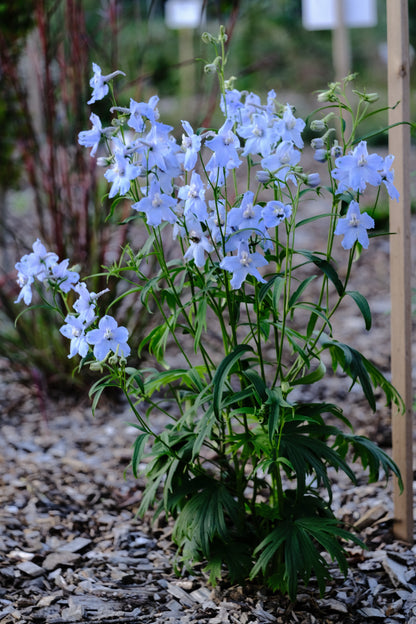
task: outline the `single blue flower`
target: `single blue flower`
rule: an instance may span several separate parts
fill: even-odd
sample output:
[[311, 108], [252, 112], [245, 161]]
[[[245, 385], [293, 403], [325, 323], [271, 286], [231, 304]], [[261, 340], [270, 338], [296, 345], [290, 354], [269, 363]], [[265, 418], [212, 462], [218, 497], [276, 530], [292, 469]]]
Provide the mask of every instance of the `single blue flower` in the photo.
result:
[[91, 130], [85, 131], [81, 131], [78, 135], [78, 140], [79, 144], [83, 146], [92, 148], [90, 153], [91, 157], [95, 156], [102, 134], [102, 124], [100, 119], [95, 113], [91, 113], [90, 118], [89, 118], [93, 126]]
[[163, 193], [157, 180], [153, 179], [148, 190], [148, 194], [139, 201], [133, 204], [132, 208], [137, 211], [145, 213], [147, 218], [147, 224], [151, 226], [156, 227], [160, 225], [162, 221], [166, 221], [172, 224], [176, 222], [177, 218], [174, 208], [177, 204], [177, 200], [169, 195]]
[[109, 90], [108, 83], [111, 79], [118, 75], [125, 75], [123, 71], [118, 70], [107, 75], [103, 76], [101, 72], [101, 68], [95, 63], [92, 63], [93, 71], [93, 75], [89, 83], [93, 90], [92, 95], [90, 99], [87, 103], [89, 105], [104, 98], [107, 94]]
[[265, 158], [262, 159], [261, 164], [263, 168], [273, 174], [273, 176], [277, 181], [286, 182], [291, 181], [296, 185], [296, 178], [291, 171], [299, 162], [301, 157], [301, 152], [295, 148], [292, 141], [282, 141], [273, 153]]
[[66, 325], [62, 326], [59, 330], [61, 334], [70, 340], [70, 352], [67, 358], [71, 358], [78, 354], [83, 358], [87, 355], [89, 348], [85, 332], [87, 325], [83, 319], [72, 314], [68, 314], [65, 320]]
[[194, 171], [192, 174], [190, 184], [180, 188], [177, 196], [185, 201], [184, 208], [184, 212], [185, 216], [191, 214], [198, 218], [200, 221], [204, 221], [208, 218], [207, 207], [205, 200], [205, 188], [203, 183], [199, 174]]
[[384, 163], [383, 158], [376, 154], [368, 154], [366, 141], [361, 141], [351, 153], [344, 156], [338, 157], [335, 161], [335, 167], [331, 173], [332, 177], [338, 181], [337, 195], [351, 189], [356, 192], [362, 192], [365, 190], [367, 183], [376, 186], [380, 186], [382, 179], [380, 172], [383, 168]]
[[284, 110], [283, 117], [281, 120], [277, 122], [276, 127], [278, 133], [283, 141], [292, 141], [296, 147], [301, 148], [303, 147], [303, 141], [301, 137], [301, 134], [306, 124], [301, 118], [295, 118], [289, 104], [287, 104]]
[[182, 125], [184, 129], [186, 134], [182, 134], [182, 142], [181, 149], [185, 152], [184, 159], [184, 169], [188, 171], [192, 170], [195, 166], [199, 152], [201, 147], [201, 137], [195, 134], [190, 124], [186, 120], [182, 120]]
[[96, 360], [101, 361], [105, 359], [110, 352], [122, 357], [127, 357], [130, 353], [130, 348], [127, 343], [128, 337], [128, 330], [124, 327], [118, 327], [116, 320], [108, 315], [106, 315], [99, 320], [98, 328], [88, 332], [86, 336], [88, 343], [94, 347], [93, 352]]
[[241, 155], [246, 156], [250, 154], [259, 154], [264, 157], [268, 156], [271, 152], [273, 146], [276, 142], [278, 138], [275, 127], [269, 125], [268, 120], [265, 115], [257, 113], [253, 115], [250, 121], [247, 125], [240, 125], [237, 129], [238, 134], [242, 137], [246, 139], [244, 149]]
[[262, 210], [262, 216], [264, 223], [267, 228], [277, 227], [283, 220], [290, 218], [292, 212], [292, 208], [290, 205], [286, 205], [281, 202], [277, 200], [272, 200], [267, 203]]
[[248, 243], [242, 242], [239, 246], [237, 255], [233, 256], [228, 256], [223, 259], [220, 264], [220, 268], [232, 273], [233, 275], [230, 281], [230, 284], [233, 289], [238, 289], [246, 279], [247, 275], [251, 275], [264, 284], [266, 281], [261, 275], [257, 267], [267, 266], [268, 262], [260, 253], [256, 252], [250, 253]]
[[343, 235], [344, 237], [342, 244], [343, 248], [347, 250], [352, 248], [355, 242], [357, 241], [366, 249], [368, 248], [369, 242], [367, 231], [369, 229], [374, 228], [374, 219], [366, 212], [361, 214], [359, 204], [355, 201], [351, 201], [345, 218], [340, 218], [334, 232], [337, 235]]
[[384, 160], [382, 169], [380, 171], [381, 178], [383, 183], [386, 187], [389, 195], [391, 199], [398, 201], [400, 196], [398, 191], [393, 184], [394, 176], [394, 170], [390, 170], [394, 159], [394, 155], [388, 155]]
[[139, 176], [141, 172], [141, 167], [131, 164], [130, 160], [126, 158], [120, 153], [116, 152], [114, 156], [115, 160], [113, 167], [109, 169], [104, 173], [104, 177], [112, 184], [109, 194], [109, 198], [113, 197], [119, 192], [121, 196], [127, 194], [130, 189], [131, 180]]
[[208, 171], [218, 167], [224, 167], [229, 169], [237, 167], [241, 162], [238, 156], [237, 150], [240, 146], [240, 142], [238, 138], [232, 130], [233, 122], [231, 119], [227, 119], [215, 137], [205, 142], [207, 147], [208, 147], [214, 152], [206, 167]]
[[196, 219], [192, 217], [186, 219], [186, 227], [185, 229], [189, 244], [189, 247], [184, 255], [184, 259], [188, 261], [193, 259], [197, 267], [201, 269], [205, 266], [205, 252], [210, 253], [214, 250], [214, 248], [203, 231], [200, 222]]
[[78, 273], [72, 270], [68, 270], [69, 259], [65, 259], [51, 267], [51, 278], [56, 281], [61, 291], [67, 293], [72, 290], [75, 284], [79, 281], [80, 277]]

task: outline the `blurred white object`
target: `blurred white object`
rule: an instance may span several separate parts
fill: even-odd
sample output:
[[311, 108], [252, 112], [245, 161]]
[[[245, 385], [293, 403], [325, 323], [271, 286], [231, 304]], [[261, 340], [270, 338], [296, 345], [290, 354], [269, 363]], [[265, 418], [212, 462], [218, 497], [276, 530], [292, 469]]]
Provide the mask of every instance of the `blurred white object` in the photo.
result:
[[165, 19], [167, 27], [173, 29], [192, 29], [201, 25], [205, 20], [205, 10], [203, 10], [203, 0], [167, 0], [165, 4]]
[[[334, 29], [338, 26], [337, 19], [337, 0], [302, 0], [302, 22], [305, 29], [310, 30], [315, 30]], [[374, 27], [377, 23], [377, 7], [376, 0], [343, 0], [343, 5], [344, 23], [347, 28], [367, 27]]]

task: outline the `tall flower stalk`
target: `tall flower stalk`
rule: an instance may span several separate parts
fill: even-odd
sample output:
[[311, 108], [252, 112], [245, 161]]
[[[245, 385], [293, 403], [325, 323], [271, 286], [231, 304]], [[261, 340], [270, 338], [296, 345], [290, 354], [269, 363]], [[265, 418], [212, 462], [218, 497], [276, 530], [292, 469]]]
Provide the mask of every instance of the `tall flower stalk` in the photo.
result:
[[[367, 329], [372, 325], [369, 306], [362, 294], [347, 289], [357, 251], [368, 246], [373, 217], [361, 211], [359, 201], [367, 185], [385, 186], [391, 196], [398, 197], [393, 183], [392, 158], [369, 154], [365, 141], [345, 136], [345, 146], [331, 140], [330, 114], [315, 121], [322, 135], [314, 140], [317, 162], [326, 161], [330, 177], [327, 200], [317, 172], [306, 173], [301, 164], [305, 123], [287, 103], [281, 104], [272, 90], [264, 103], [257, 94], [240, 92], [225, 76], [225, 32], [222, 28], [218, 37], [205, 34], [203, 39], [214, 46], [215, 60], [205, 66], [218, 74], [221, 93], [220, 107], [225, 119], [219, 129], [194, 129], [182, 119], [182, 141], [176, 142], [171, 127], [160, 121], [156, 97], [122, 108], [112, 101], [113, 123], [106, 128], [93, 112], [91, 116], [92, 129], [80, 132], [79, 141], [105, 165], [110, 197], [126, 199], [132, 205], [130, 220], [143, 222], [149, 238], [142, 249], [126, 246], [120, 260], [107, 269], [107, 276], [124, 283], [116, 303], [138, 295], [143, 306], [160, 311], [160, 318], [148, 331], [138, 348], [147, 354], [148, 365], [136, 368], [129, 364], [131, 335], [111, 314], [112, 303], [100, 310], [101, 293], [91, 293], [76, 271], [37, 241], [31, 253], [17, 264], [20, 299], [31, 305], [33, 287], [63, 298], [61, 333], [70, 340], [70, 357], [80, 357], [79, 369], [89, 366], [103, 374], [90, 390], [94, 408], [106, 387], [115, 386], [123, 392], [137, 420], [138, 435], [133, 449], [132, 470], [136, 476], [145, 457], [145, 487], [139, 513], [154, 506], [174, 519], [173, 537], [178, 546], [178, 557], [187, 567], [204, 560], [212, 584], [225, 573], [235, 582], [258, 578], [274, 589], [296, 596], [299, 580], [306, 582], [315, 575], [322, 593], [331, 574], [323, 550], [347, 572], [345, 542], [361, 543], [358, 537], [334, 515], [329, 469], [342, 470], [354, 484], [357, 478], [349, 463], [350, 452], [367, 469], [370, 482], [378, 479], [380, 470], [401, 477], [392, 459], [369, 440], [355, 434], [340, 405], [297, 400], [295, 390], [324, 380], [328, 359], [361, 387], [371, 409], [376, 410], [374, 387], [383, 389], [387, 402], [403, 403], [394, 388], [366, 357], [334, 337], [332, 321], [345, 297], [352, 297]], [[318, 219], [328, 235], [325, 252], [298, 248], [298, 232]], [[114, 93], [112, 81], [123, 74], [119, 69], [105, 75], [95, 63], [90, 104]], [[352, 115], [354, 132], [358, 134], [357, 116], [364, 119], [361, 96], [356, 114], [337, 83], [327, 93], [328, 104]], [[303, 218], [302, 203], [313, 193], [330, 206], [320, 215]], [[347, 252], [345, 276], [341, 278], [331, 253], [339, 239]], [[169, 420], [162, 432], [154, 431], [152, 416], [158, 408]], [[177, 257], [168, 259], [164, 250], [170, 236], [176, 241]], [[156, 257], [158, 270], [149, 277], [146, 264]]]

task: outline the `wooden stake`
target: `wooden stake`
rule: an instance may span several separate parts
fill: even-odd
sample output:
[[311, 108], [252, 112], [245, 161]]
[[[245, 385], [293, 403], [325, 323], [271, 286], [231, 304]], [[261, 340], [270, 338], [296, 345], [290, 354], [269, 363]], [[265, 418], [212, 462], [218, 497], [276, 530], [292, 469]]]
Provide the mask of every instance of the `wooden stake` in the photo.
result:
[[[413, 504], [412, 417], [411, 338], [411, 285], [410, 220], [410, 182], [409, 178], [410, 136], [409, 126], [403, 124], [389, 130], [389, 150], [395, 157], [393, 165], [395, 176], [394, 182], [400, 194], [399, 203], [390, 200], [390, 283], [391, 305], [391, 354], [392, 382], [405, 402], [406, 410], [404, 415], [394, 406], [392, 412], [392, 428], [393, 458], [400, 468], [404, 484], [404, 491], [401, 496], [396, 480], [394, 484], [394, 507], [395, 511], [394, 530], [396, 537], [407, 542], [413, 542]], [[410, 120], [409, 91], [409, 53], [408, 0], [386, 0], [387, 15], [388, 71], [388, 102], [390, 107], [397, 105], [394, 109], [389, 111], [389, 125]]]

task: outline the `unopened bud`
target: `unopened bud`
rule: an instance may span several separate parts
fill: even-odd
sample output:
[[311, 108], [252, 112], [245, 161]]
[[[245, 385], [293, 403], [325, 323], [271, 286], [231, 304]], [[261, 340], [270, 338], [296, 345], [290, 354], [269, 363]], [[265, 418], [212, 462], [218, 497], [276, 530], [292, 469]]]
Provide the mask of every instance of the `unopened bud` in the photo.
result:
[[379, 94], [375, 92], [371, 93], [362, 92], [357, 90], [353, 90], [353, 93], [358, 96], [361, 100], [365, 102], [372, 103], [376, 102], [379, 98]]
[[321, 149], [325, 147], [325, 144], [322, 138], [320, 137], [316, 137], [318, 138], [313, 138], [311, 141], [311, 145], [312, 149]]
[[319, 173], [315, 172], [310, 174], [309, 174], [306, 179], [306, 184], [312, 188], [315, 188], [321, 185], [321, 181]]
[[201, 40], [205, 43], [207, 44], [212, 43], [216, 43], [217, 40], [216, 39], [213, 35], [208, 32], [204, 32], [201, 36]]
[[312, 120], [311, 124], [310, 122], [310, 127], [312, 131], [317, 132], [321, 132], [325, 131], [326, 127], [325, 122], [322, 120]]
[[227, 42], [228, 38], [228, 36], [223, 25], [221, 25], [220, 28], [219, 41]]
[[327, 152], [325, 148], [319, 148], [318, 150], [317, 148], [314, 154], [314, 159], [318, 162], [325, 162], [327, 158]]
[[266, 184], [271, 181], [271, 177], [269, 173], [269, 172], [261, 170], [256, 173], [256, 178], [258, 181], [259, 182], [263, 184]]
[[343, 155], [343, 150], [341, 146], [339, 145], [337, 141], [335, 141], [334, 144], [331, 149], [331, 157], [335, 159]]

